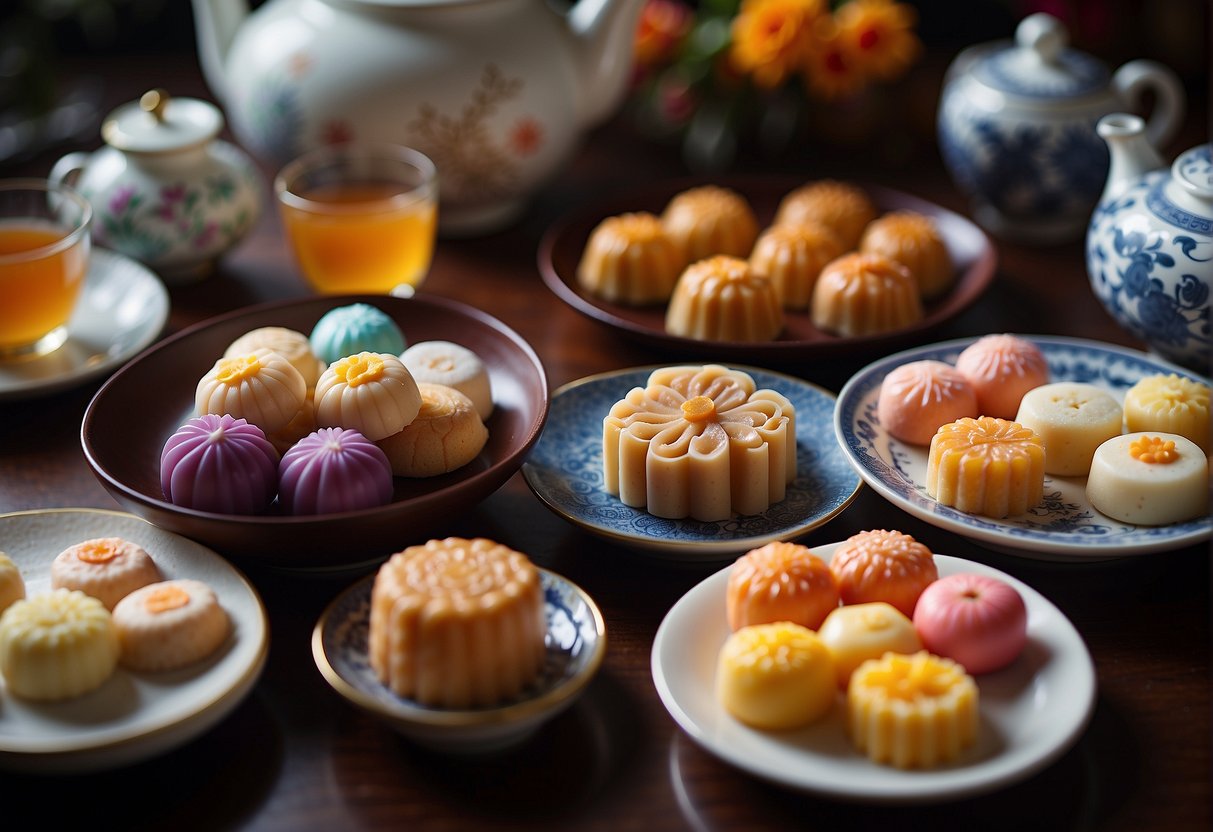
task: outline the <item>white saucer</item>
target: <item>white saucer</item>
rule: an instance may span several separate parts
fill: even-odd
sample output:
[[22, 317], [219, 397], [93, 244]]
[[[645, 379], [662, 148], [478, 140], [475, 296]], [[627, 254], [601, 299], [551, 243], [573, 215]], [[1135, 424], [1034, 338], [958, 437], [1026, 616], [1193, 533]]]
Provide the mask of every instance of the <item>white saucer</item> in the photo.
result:
[[48, 355], [32, 360], [0, 363], [0, 401], [44, 395], [72, 387], [111, 371], [152, 343], [163, 329], [169, 314], [169, 294], [160, 279], [144, 265], [123, 255], [94, 247], [90, 257], [90, 269], [77, 306], [68, 326], [69, 338], [63, 346]]
[[[738, 768], [787, 787], [856, 801], [898, 803], [940, 802], [987, 792], [1026, 778], [1062, 755], [1078, 739], [1088, 722], [1095, 701], [1096, 679], [1093, 663], [1081, 636], [1061, 611], [1038, 592], [1009, 575], [979, 563], [939, 554], [934, 557], [941, 577], [966, 571], [1000, 579], [1017, 589], [1028, 610], [1028, 646], [1007, 668], [975, 677], [979, 691], [980, 726], [977, 742], [951, 764], [928, 770], [903, 770], [872, 762], [852, 746], [845, 732], [841, 694], [834, 711], [807, 728], [780, 733], [750, 728], [728, 715], [713, 693], [717, 654], [730, 633], [726, 615], [726, 589], [731, 566], [719, 571], [690, 590], [671, 609], [656, 632], [650, 665], [658, 694], [669, 713], [687, 734], [705, 749]], [[811, 550], [828, 561], [840, 542]]]
[[0, 767], [26, 772], [70, 773], [100, 770], [136, 762], [184, 744], [220, 721], [250, 693], [265, 663], [269, 644], [266, 614], [259, 596], [243, 575], [210, 549], [154, 526], [128, 513], [86, 509], [56, 509], [0, 515], [0, 546], [17, 564], [29, 595], [50, 589], [50, 564], [60, 551], [78, 542], [104, 536], [121, 537], [144, 546], [166, 578], [194, 578], [210, 584], [233, 623], [233, 634], [215, 655], [193, 666], [162, 673], [133, 673], [120, 668], [97, 690], [64, 702], [34, 703], [9, 694], [0, 680]]

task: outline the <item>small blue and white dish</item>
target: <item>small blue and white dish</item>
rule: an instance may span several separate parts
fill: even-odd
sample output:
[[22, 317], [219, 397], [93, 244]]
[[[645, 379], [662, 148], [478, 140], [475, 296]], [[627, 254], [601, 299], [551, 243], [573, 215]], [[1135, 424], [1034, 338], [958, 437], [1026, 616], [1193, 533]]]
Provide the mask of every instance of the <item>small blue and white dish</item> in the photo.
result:
[[571, 382], [552, 393], [547, 426], [522, 470], [530, 489], [556, 514], [594, 534], [666, 559], [694, 563], [721, 561], [770, 542], [798, 538], [831, 519], [848, 506], [863, 485], [830, 433], [835, 401], [833, 394], [801, 379], [757, 368], [729, 365], [752, 376], [758, 388], [774, 389], [789, 399], [796, 409], [798, 472], [784, 499], [761, 514], [711, 522], [665, 519], [628, 506], [604, 489], [602, 453], [602, 417], [634, 387], [644, 387], [656, 365], [608, 372]]
[[[978, 339], [969, 337], [905, 351], [870, 364], [850, 379], [839, 394], [834, 426], [838, 441], [862, 479], [892, 503], [920, 519], [1006, 553], [1034, 559], [1083, 562], [1146, 554], [1179, 548], [1213, 538], [1213, 518], [1208, 517], [1159, 527], [1130, 525], [1106, 517], [1093, 508], [1085, 495], [1086, 477], [1045, 476], [1043, 502], [1025, 514], [998, 519], [969, 514], [939, 503], [925, 493], [928, 447], [907, 444], [890, 436], [879, 423], [877, 401], [884, 376], [900, 365], [919, 360], [934, 360], [954, 364], [961, 351]], [[1082, 382], [1106, 389], [1121, 403], [1127, 390], [1143, 377], [1161, 373], [1177, 373], [1210, 386], [1210, 381], [1149, 355], [1122, 347], [1088, 340], [1049, 336], [1023, 336], [1037, 345], [1046, 357], [1052, 382]]]
[[494, 752], [522, 743], [546, 722], [572, 704], [601, 666], [606, 650], [606, 628], [601, 612], [586, 592], [560, 575], [540, 569], [545, 606], [547, 656], [539, 678], [517, 698], [489, 708], [453, 709], [426, 706], [399, 696], [380, 682], [369, 662], [368, 643], [371, 595], [375, 575], [367, 576], [342, 592], [323, 613], [313, 631], [312, 650], [317, 667], [334, 690], [346, 700], [384, 722], [419, 745], [448, 754], [474, 754]]

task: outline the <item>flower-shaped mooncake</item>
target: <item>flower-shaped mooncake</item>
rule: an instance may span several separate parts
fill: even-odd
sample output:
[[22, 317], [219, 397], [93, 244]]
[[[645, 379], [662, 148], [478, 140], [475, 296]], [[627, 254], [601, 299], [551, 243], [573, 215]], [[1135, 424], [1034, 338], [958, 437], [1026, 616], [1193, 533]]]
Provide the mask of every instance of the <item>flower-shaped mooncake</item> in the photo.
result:
[[282, 429], [294, 419], [306, 402], [307, 386], [303, 376], [286, 358], [266, 348], [259, 348], [250, 353], [219, 359], [197, 385], [195, 400], [197, 415], [229, 415], [255, 425], [267, 434], [272, 434]]
[[604, 417], [604, 483], [608, 492], [619, 496], [622, 502], [661, 517], [716, 521], [738, 514], [758, 514], [784, 498], [787, 484], [796, 474], [794, 408], [786, 398], [772, 390], [757, 390], [751, 376], [719, 365], [668, 367], [652, 372], [645, 388], [635, 387]]

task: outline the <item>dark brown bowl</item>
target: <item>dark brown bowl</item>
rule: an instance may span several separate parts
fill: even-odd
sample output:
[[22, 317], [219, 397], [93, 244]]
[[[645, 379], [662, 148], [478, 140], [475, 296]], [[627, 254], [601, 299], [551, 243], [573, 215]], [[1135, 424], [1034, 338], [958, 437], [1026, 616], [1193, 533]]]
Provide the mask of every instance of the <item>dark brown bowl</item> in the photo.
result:
[[[540, 435], [548, 413], [549, 398], [545, 371], [535, 352], [520, 336], [489, 314], [451, 300], [421, 295], [408, 299], [377, 295], [310, 298], [250, 307], [201, 322], [153, 346], [121, 369], [98, 391], [85, 413], [81, 437], [84, 454], [95, 475], [122, 506], [156, 525], [199, 541], [230, 557], [277, 568], [308, 570], [345, 570], [367, 565], [422, 540], [428, 531], [450, 521], [495, 491], [520, 467]], [[428, 479], [396, 478], [392, 503], [378, 508], [316, 516], [289, 516], [272, 511], [258, 516], [227, 515], [177, 507], [163, 498], [158, 465], [164, 443], [192, 414], [196, 384], [233, 340], [256, 327], [281, 326], [308, 333], [325, 311], [357, 301], [374, 305], [395, 319], [410, 344], [428, 340], [452, 340], [472, 350], [487, 364], [496, 408], [487, 423], [490, 439], [477, 459], [455, 472]]]
[[[572, 214], [552, 227], [541, 242], [537, 264], [547, 287], [573, 309], [641, 343], [681, 356], [694, 356], [767, 366], [786, 362], [836, 358], [843, 354], [886, 353], [893, 349], [921, 342], [926, 333], [962, 312], [984, 292], [995, 275], [997, 256], [988, 236], [968, 219], [933, 203], [896, 190], [860, 183], [880, 211], [909, 210], [927, 215], [935, 221], [956, 267], [956, 282], [948, 293], [925, 304], [923, 319], [911, 326], [872, 336], [840, 337], [816, 329], [807, 312], [786, 312], [784, 330], [775, 341], [756, 343], [708, 341], [672, 335], [665, 331], [665, 305], [630, 306], [608, 302], [582, 289], [576, 278], [576, 269], [594, 226], [607, 217], [627, 212], [646, 211], [659, 215], [674, 194], [709, 182], [703, 179], [680, 179], [652, 183], [606, 199]], [[731, 188], [747, 198], [763, 228], [771, 223], [781, 198], [807, 180], [783, 176], [738, 176], [713, 179], [710, 183]]]

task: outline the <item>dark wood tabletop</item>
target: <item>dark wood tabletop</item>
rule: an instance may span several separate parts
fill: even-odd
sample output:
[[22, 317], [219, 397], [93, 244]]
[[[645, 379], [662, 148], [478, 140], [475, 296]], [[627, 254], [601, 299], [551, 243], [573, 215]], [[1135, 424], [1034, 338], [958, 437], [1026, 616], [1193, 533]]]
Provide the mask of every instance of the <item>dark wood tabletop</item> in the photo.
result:
[[[721, 564], [697, 568], [667, 565], [581, 531], [547, 510], [518, 475], [442, 534], [491, 537], [529, 554], [540, 565], [570, 578], [593, 596], [605, 615], [610, 647], [600, 671], [578, 701], [517, 750], [482, 758], [451, 758], [420, 749], [339, 698], [322, 679], [310, 655], [311, 631], [324, 607], [352, 580], [246, 570], [264, 598], [272, 632], [267, 667], [252, 693], [230, 716], [204, 735], [162, 756], [121, 769], [83, 776], [0, 775], [0, 813], [7, 821], [84, 822], [104, 828], [310, 830], [377, 828], [436, 830], [473, 828], [639, 830], [923, 828], [1185, 830], [1210, 828], [1210, 554], [1208, 545], [1092, 563], [1056, 563], [1001, 554], [911, 517], [866, 487], [843, 513], [803, 539], [809, 546], [837, 541], [866, 528], [896, 528], [912, 534], [933, 550], [989, 564], [1025, 582], [1058, 606], [1081, 633], [1095, 662], [1098, 690], [1093, 716], [1077, 743], [1055, 762], [1022, 782], [977, 797], [925, 806], [872, 805], [795, 792], [755, 779], [702, 749], [676, 726], [658, 698], [649, 668], [654, 632], [673, 603]], [[542, 191], [518, 225], [475, 239], [441, 240], [424, 291], [488, 310], [526, 338], [542, 359], [552, 388], [595, 372], [679, 359], [638, 345], [569, 308], [543, 285], [535, 263], [539, 241], [550, 224], [585, 201], [661, 178], [687, 175], [676, 149], [642, 138], [622, 116], [590, 134], [563, 176]], [[999, 241], [997, 278], [975, 305], [929, 335], [924, 342], [996, 332], [1066, 334], [1142, 348], [1106, 315], [1088, 288], [1080, 242], [1035, 249]], [[0, 512], [63, 507], [117, 508], [86, 465], [79, 439], [82, 414], [101, 381], [29, 401], [0, 402]], [[168, 333], [246, 304], [308, 295], [284, 242], [276, 213], [269, 206], [254, 231], [204, 283], [173, 289]], [[851, 147], [813, 147], [744, 165], [810, 177], [856, 177], [908, 192], [963, 213], [966, 209], [921, 130], [918, 146], [876, 164]], [[135, 99], [146, 87], [171, 84], [173, 93], [210, 97], [192, 61], [154, 58], [101, 66], [108, 106]], [[782, 369], [836, 392], [853, 373], [877, 356], [842, 352]], [[1168, 156], [1206, 139], [1204, 104], [1197, 101], [1183, 136], [1167, 149]], [[0, 174], [46, 174], [62, 147], [0, 170]]]

